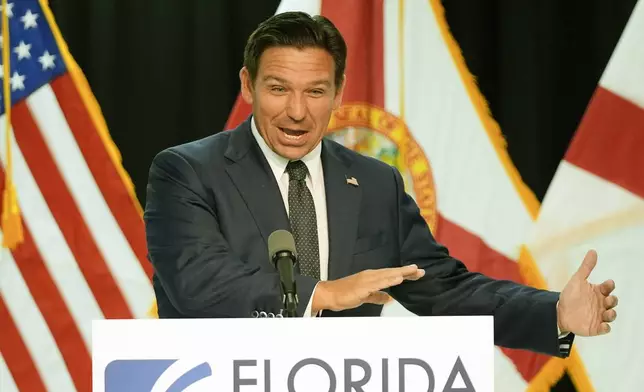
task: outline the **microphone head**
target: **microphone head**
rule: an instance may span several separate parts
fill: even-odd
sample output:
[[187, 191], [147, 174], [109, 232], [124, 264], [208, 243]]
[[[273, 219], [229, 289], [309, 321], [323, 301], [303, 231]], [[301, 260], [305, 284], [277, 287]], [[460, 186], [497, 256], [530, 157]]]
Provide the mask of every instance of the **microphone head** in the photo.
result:
[[296, 256], [296, 250], [294, 238], [290, 232], [286, 230], [277, 230], [270, 234], [268, 241], [268, 247], [270, 260], [273, 261], [276, 253], [285, 251], [289, 252], [294, 256]]

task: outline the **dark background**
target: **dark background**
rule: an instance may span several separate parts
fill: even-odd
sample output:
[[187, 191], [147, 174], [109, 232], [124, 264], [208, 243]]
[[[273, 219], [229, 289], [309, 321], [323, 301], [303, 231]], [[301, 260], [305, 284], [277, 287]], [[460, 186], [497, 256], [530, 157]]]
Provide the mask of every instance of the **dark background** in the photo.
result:
[[[279, 0], [50, 0], [49, 2], [72, 54], [83, 70], [101, 106], [111, 134], [123, 157], [123, 163], [133, 180], [140, 202], [144, 203], [148, 169], [154, 155], [166, 147], [222, 131], [239, 90], [238, 72], [241, 66], [244, 41], [260, 21], [274, 14]], [[447, 20], [466, 60], [506, 138], [510, 155], [525, 181], [541, 200], [580, 120], [632, 10], [637, 0], [444, 0]], [[558, 391], [574, 391], [567, 375], [552, 389]]]

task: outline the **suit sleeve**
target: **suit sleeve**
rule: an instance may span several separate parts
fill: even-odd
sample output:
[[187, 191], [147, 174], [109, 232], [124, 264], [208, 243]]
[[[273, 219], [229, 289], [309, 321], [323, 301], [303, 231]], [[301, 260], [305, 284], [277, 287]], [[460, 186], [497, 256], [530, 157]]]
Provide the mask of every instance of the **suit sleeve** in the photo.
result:
[[162, 287], [167, 294], [172, 305], [185, 317], [252, 317], [254, 311], [278, 314], [282, 308], [279, 278], [276, 272], [267, 272], [244, 262], [234, 255], [220, 230], [216, 213], [207, 201], [206, 192], [193, 168], [181, 155], [171, 149], [161, 152], [153, 161], [149, 175], [145, 218], [149, 257]]
[[570, 350], [561, 350], [558, 335], [556, 309], [559, 293], [536, 289], [509, 281], [495, 280], [478, 273], [468, 271], [462, 262], [450, 256], [447, 249], [435, 240], [413, 199], [404, 192], [403, 179], [395, 168], [394, 175], [397, 188], [399, 245], [402, 265], [416, 264], [427, 272], [423, 278], [414, 282], [408, 281], [391, 289], [392, 297], [413, 313], [421, 316], [444, 315], [494, 315], [495, 344], [504, 347], [530, 350], [554, 356], [565, 357]]

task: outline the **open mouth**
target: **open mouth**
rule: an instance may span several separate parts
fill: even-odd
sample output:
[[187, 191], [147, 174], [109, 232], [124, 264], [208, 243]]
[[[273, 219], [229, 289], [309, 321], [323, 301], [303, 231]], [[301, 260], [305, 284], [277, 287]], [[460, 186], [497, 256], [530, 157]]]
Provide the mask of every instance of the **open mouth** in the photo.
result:
[[295, 140], [299, 140], [303, 135], [307, 133], [306, 131], [294, 129], [284, 128], [278, 128], [281, 130], [288, 139]]

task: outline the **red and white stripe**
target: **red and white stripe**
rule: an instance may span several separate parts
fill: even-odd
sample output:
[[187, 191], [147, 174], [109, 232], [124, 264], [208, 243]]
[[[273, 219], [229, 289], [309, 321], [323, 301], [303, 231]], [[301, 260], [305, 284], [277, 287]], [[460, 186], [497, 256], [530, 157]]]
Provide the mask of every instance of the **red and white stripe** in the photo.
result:
[[615, 279], [616, 293], [620, 298], [618, 318], [613, 324], [613, 331], [607, 336], [577, 339], [575, 344], [594, 388], [599, 391], [611, 390], [618, 384], [620, 390], [638, 390], [644, 383], [644, 374], [641, 370], [644, 362], [644, 338], [640, 331], [644, 321], [640, 278], [644, 272], [644, 111], [644, 9], [644, 3], [640, 0], [635, 8], [570, 146], [556, 173], [544, 200], [530, 248], [549, 285], [560, 290], [578, 267], [588, 249], [596, 249], [599, 257], [598, 264], [589, 279], [596, 284], [606, 279]]
[[4, 359], [0, 352], [0, 391], [7, 392], [18, 392], [18, 389], [11, 375]]
[[[8, 251], [3, 250], [2, 262], [0, 266], [2, 289], [2, 300], [0, 304], [0, 314], [2, 318], [2, 336], [0, 336], [0, 348], [15, 381], [21, 390], [51, 390], [58, 388], [66, 388], [74, 391], [74, 385], [66, 368], [64, 360], [57, 343], [55, 334], [61, 336], [60, 329], [49, 330], [46, 318], [54, 321], [56, 315], [51, 312], [40, 312], [35, 300], [43, 298], [43, 294], [32, 295], [30, 291], [39, 283], [36, 279], [32, 279], [24, 276], [25, 266], [16, 261]], [[54, 300], [49, 303], [52, 307], [57, 305]], [[46, 288], [41, 291], [46, 293]], [[83, 353], [75, 353], [82, 356]]]
[[[430, 161], [437, 196], [438, 220], [437, 239], [448, 246], [452, 254], [466, 263], [471, 270], [479, 271], [496, 278], [524, 281], [517, 264], [521, 248], [533, 225], [533, 213], [525, 200], [510, 163], [496, 144], [500, 143], [486, 126], [487, 114], [478, 111], [439, 24], [443, 19], [439, 1], [365, 0], [330, 1], [326, 0], [282, 0], [277, 12], [300, 10], [329, 17], [341, 31], [348, 45], [347, 82], [343, 103], [368, 102], [402, 118]], [[517, 350], [497, 349], [495, 357], [496, 388], [500, 391], [524, 390], [547, 361], [548, 357]], [[239, 98], [227, 125], [235, 126], [250, 113], [250, 108]], [[412, 315], [396, 303], [385, 306], [383, 316], [407, 316]]]
[[[83, 391], [91, 389], [91, 322], [96, 319], [146, 317], [154, 298], [150, 280], [151, 269], [147, 260], [143, 221], [136, 204], [110, 155], [109, 146], [104, 143], [72, 76], [67, 73], [34, 92], [25, 100], [14, 105], [12, 109], [13, 140], [12, 157], [14, 176], [25, 232], [24, 242], [14, 251], [4, 250], [0, 262], [0, 349], [3, 359], [2, 363], [8, 370], [6, 383], [28, 391], [48, 390]], [[4, 185], [6, 158], [3, 136], [0, 145], [3, 168], [0, 172], [0, 184]], [[4, 115], [0, 120], [0, 132], [5, 133]]]

